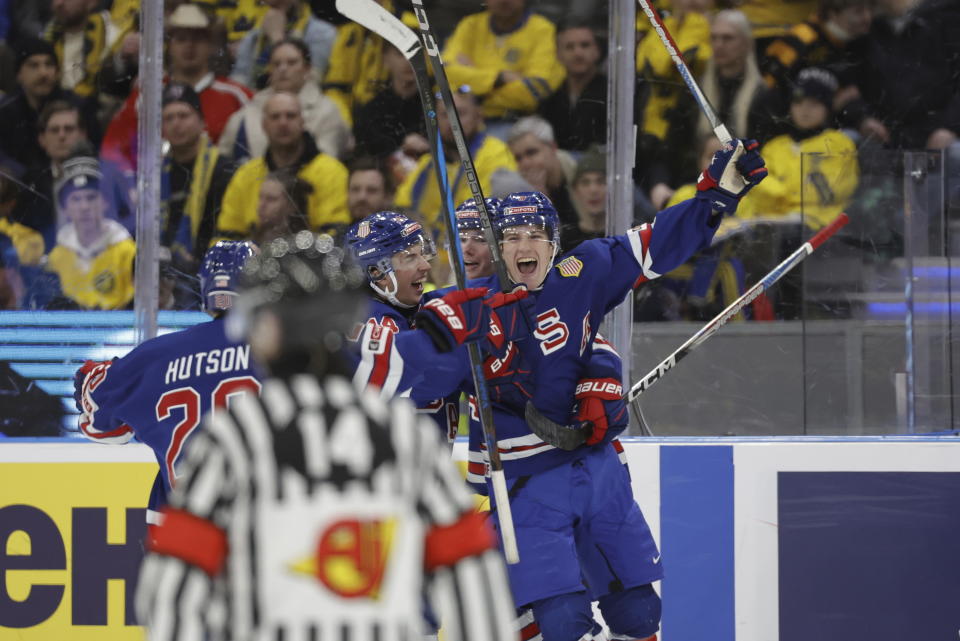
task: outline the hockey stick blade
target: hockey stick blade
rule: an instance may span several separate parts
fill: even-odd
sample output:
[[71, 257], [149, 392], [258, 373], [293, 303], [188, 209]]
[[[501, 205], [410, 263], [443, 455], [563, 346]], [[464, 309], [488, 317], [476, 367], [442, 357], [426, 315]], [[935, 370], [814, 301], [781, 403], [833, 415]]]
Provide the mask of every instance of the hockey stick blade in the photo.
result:
[[374, 0], [336, 0], [336, 8], [341, 14], [380, 36], [395, 47], [409, 60], [418, 52], [422, 45], [416, 34]]
[[556, 423], [542, 414], [532, 403], [528, 401], [525, 410], [525, 420], [531, 431], [545, 442], [559, 449], [569, 451], [577, 448], [584, 444], [592, 432], [592, 425], [588, 423], [572, 427]]

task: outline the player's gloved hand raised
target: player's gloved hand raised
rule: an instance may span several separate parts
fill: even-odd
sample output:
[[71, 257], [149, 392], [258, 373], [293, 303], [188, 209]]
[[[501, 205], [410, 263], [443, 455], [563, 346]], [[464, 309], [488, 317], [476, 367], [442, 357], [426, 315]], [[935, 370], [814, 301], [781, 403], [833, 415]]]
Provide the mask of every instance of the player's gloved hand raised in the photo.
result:
[[110, 364], [117, 359], [116, 357], [109, 361], [100, 361], [86, 360], [82, 366], [75, 372], [74, 379], [74, 391], [73, 395], [76, 407], [79, 412], [85, 412], [82, 403], [83, 386], [87, 376], [92, 370], [99, 366]]
[[448, 352], [465, 343], [483, 338], [487, 333], [490, 320], [490, 307], [484, 303], [484, 298], [488, 292], [488, 288], [468, 288], [453, 291], [442, 297], [432, 299], [425, 303], [416, 314], [415, 319], [417, 326], [427, 332], [439, 351]]
[[586, 445], [594, 445], [602, 441], [608, 429], [610, 420], [616, 422], [621, 420], [626, 409], [623, 399], [623, 391], [621, 382], [614, 378], [588, 378], [579, 380], [575, 392], [575, 397], [578, 403], [575, 414], [575, 421], [585, 427], [590, 426], [592, 430], [590, 435], [585, 442]]
[[529, 297], [529, 293], [522, 285], [507, 293], [498, 293], [491, 296], [484, 302], [492, 309], [489, 330], [487, 336], [491, 353], [496, 357], [501, 357], [509, 342], [522, 340], [530, 336], [535, 325], [534, 319], [536, 303], [535, 299]]
[[696, 198], [710, 201], [713, 210], [725, 214], [734, 213], [740, 200], [746, 193], [767, 176], [767, 170], [763, 159], [759, 153], [759, 143], [755, 140], [745, 140], [735, 139], [715, 153], [709, 166], [699, 175]]

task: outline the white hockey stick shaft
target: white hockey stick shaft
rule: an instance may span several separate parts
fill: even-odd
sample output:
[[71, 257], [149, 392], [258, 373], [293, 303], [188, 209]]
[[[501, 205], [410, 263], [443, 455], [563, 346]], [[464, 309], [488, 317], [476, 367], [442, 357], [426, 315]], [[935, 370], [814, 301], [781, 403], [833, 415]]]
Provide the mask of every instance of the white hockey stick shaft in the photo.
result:
[[633, 386], [626, 395], [626, 400], [632, 404], [636, 402], [638, 397], [648, 389], [683, 358], [716, 333], [733, 317], [781, 278], [785, 274], [801, 262], [837, 231], [850, 221], [845, 213], [841, 213], [828, 225], [815, 234], [811, 239], [804, 243], [758, 282], [711, 320]]
[[678, 70], [681, 76], [720, 142], [725, 145], [731, 141], [732, 137], [726, 127], [720, 120], [714, 108], [703, 93], [683, 58], [679, 48], [659, 15], [648, 0], [637, 0], [639, 4]]
[[[447, 219], [448, 241], [459, 260], [454, 270], [458, 288], [465, 288], [465, 277], [449, 187], [446, 178], [442, 144], [439, 138], [437, 115], [425, 63], [422, 58], [423, 46], [418, 36], [395, 16], [373, 0], [336, 0], [336, 8], [343, 15], [379, 35], [403, 53], [413, 67], [424, 110], [428, 135], [434, 155], [440, 190]], [[520, 561], [506, 483], [498, 448], [491, 403], [487, 391], [479, 348], [472, 342], [468, 350], [477, 398], [480, 421], [484, 432], [491, 471], [491, 483], [494, 492], [505, 556], [508, 563], [515, 564]], [[452, 102], [448, 107], [448, 115], [454, 120], [455, 112]], [[484, 205], [481, 198], [477, 207], [481, 209]]]
[[[481, 226], [488, 241], [494, 270], [502, 291], [509, 291], [511, 287], [504, 263], [492, 227], [490, 214], [487, 210], [479, 179], [463, 131], [437, 43], [421, 0], [413, 0], [413, 8], [419, 24], [425, 53], [430, 61], [451, 128], [452, 134], [461, 160], [461, 164], [479, 213]], [[493, 488], [505, 557], [509, 564], [519, 563], [519, 554], [507, 489], [498, 447], [491, 403], [486, 399], [478, 408], [484, 433], [491, 470], [491, 484]], [[456, 252], [460, 267], [463, 265], [452, 207], [452, 194], [448, 193], [450, 213], [449, 225], [451, 250]], [[486, 382], [480, 380], [477, 384], [478, 395], [487, 391], [479, 387]], [[438, 167], [438, 172], [446, 169]], [[474, 344], [471, 349], [478, 349]]]
[[414, 12], [419, 24], [425, 52], [429, 58], [440, 93], [441, 100], [445, 106], [452, 133], [461, 161], [463, 172], [474, 199], [480, 218], [480, 222], [490, 250], [494, 272], [497, 276], [501, 291], [508, 292], [512, 287], [491, 222], [491, 212], [487, 211], [486, 202], [479, 179], [461, 124], [438, 45], [424, 7], [422, 0], [412, 0]]

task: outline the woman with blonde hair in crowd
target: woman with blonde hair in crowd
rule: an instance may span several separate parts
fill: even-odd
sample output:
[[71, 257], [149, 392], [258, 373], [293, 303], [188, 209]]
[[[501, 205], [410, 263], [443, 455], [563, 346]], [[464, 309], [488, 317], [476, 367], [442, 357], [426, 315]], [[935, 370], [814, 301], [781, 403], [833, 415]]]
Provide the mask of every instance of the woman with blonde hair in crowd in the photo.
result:
[[[764, 92], [765, 86], [757, 64], [754, 41], [748, 19], [740, 10], [728, 9], [719, 12], [713, 17], [710, 28], [710, 39], [712, 54], [708, 59], [700, 81], [703, 92], [716, 110], [719, 116], [734, 137], [755, 138], [756, 119], [761, 116], [758, 97]], [[701, 116], [698, 125], [698, 138], [702, 138], [713, 131], [705, 117]]]

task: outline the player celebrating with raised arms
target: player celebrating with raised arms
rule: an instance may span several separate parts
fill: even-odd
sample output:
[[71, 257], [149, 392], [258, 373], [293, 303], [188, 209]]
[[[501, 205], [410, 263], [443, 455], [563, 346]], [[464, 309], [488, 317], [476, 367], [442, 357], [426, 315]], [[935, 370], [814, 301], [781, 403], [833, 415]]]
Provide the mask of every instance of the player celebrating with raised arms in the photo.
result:
[[[494, 221], [508, 274], [514, 283], [526, 285], [536, 306], [534, 338], [489, 351], [485, 366], [493, 407], [500, 455], [508, 482], [520, 563], [508, 568], [517, 608], [531, 607], [545, 641], [572, 641], [601, 638], [604, 633], [592, 617], [591, 601], [597, 601], [614, 639], [654, 639], [659, 626], [660, 600], [650, 584], [662, 577], [660, 555], [632, 494], [627, 472], [608, 443], [627, 426], [619, 371], [611, 367], [607, 373], [593, 369], [598, 353], [610, 348], [596, 334], [605, 314], [621, 302], [634, 285], [667, 272], [710, 243], [722, 214], [734, 212], [741, 197], [767, 174], [755, 141], [734, 141], [716, 154], [701, 176], [696, 197], [659, 212], [654, 223], [632, 229], [623, 235], [585, 241], [554, 265], [559, 243], [559, 218], [549, 198], [538, 192], [516, 193], [504, 198]], [[560, 425], [592, 423], [593, 431], [585, 445], [564, 450], [540, 438], [527, 422], [545, 418]], [[468, 475], [473, 482], [483, 478], [485, 442], [475, 414], [471, 409], [470, 448], [481, 455], [470, 462]], [[461, 389], [470, 390], [468, 366], [461, 357]], [[413, 393], [426, 394], [438, 381], [424, 379]], [[474, 284], [494, 286], [494, 276]]]
[[330, 237], [304, 232], [274, 241], [244, 267], [244, 289], [227, 326], [249, 342], [255, 361], [267, 371], [261, 397], [247, 396], [227, 411], [214, 413], [188, 447], [182, 479], [174, 489], [143, 566], [136, 599], [138, 617], [152, 641], [227, 639], [232, 641], [361, 639], [397, 641], [423, 639], [423, 594], [444, 620], [447, 641], [516, 641], [511, 624], [513, 606], [503, 565], [491, 528], [473, 509], [472, 501], [435, 428], [404, 399], [383, 400], [350, 384], [351, 365], [343, 350], [345, 331], [366, 317], [369, 300], [366, 274], [346, 258]]
[[75, 400], [80, 411], [79, 426], [83, 436], [100, 443], [125, 443], [135, 437], [152, 448], [160, 466], [148, 506], [147, 521], [156, 524], [156, 510], [166, 502], [166, 496], [177, 478], [177, 467], [184, 445], [198, 427], [204, 414], [216, 407], [223, 407], [236, 396], [249, 392], [259, 393], [260, 385], [251, 366], [248, 345], [229, 340], [225, 335], [223, 319], [233, 304], [239, 274], [245, 260], [257, 252], [251, 242], [220, 241], [205, 254], [199, 273], [203, 308], [214, 320], [181, 331], [157, 337], [143, 343], [122, 358], [104, 362], [86, 361], [75, 375]]

